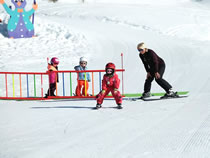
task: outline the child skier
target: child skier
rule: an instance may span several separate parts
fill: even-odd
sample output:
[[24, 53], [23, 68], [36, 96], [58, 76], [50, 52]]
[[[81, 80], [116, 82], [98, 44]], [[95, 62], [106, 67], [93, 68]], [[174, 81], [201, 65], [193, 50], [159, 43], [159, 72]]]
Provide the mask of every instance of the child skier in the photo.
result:
[[49, 80], [49, 88], [47, 94], [46, 93], [45, 98], [48, 98], [48, 96], [55, 96], [54, 91], [55, 93], [56, 88], [56, 85], [58, 81], [59, 83], [58, 76], [58, 72], [57, 74], [59, 61], [57, 57], [53, 57], [51, 60], [50, 64], [48, 63]]
[[[89, 96], [88, 92], [89, 84], [87, 83], [91, 81], [90, 76], [90, 75], [87, 71], [86, 73], [82, 72], [79, 72], [78, 75], [78, 84], [76, 88], [75, 94], [77, 95], [75, 96]], [[75, 70], [78, 71], [83, 71], [87, 70], [87, 59], [85, 57], [81, 57], [80, 60], [79, 64], [81, 65], [79, 65], [74, 67]], [[82, 95], [81, 92], [81, 88], [82, 90]]]
[[100, 105], [102, 104], [104, 99], [109, 93], [111, 91], [112, 94], [115, 99], [117, 106], [118, 104], [117, 108], [121, 109], [122, 107], [122, 98], [119, 90], [118, 89], [120, 84], [120, 80], [115, 72], [115, 65], [112, 63], [107, 63], [105, 68], [106, 72], [107, 73], [103, 76], [102, 85], [102, 90], [96, 97], [97, 102], [96, 109], [103, 107]]

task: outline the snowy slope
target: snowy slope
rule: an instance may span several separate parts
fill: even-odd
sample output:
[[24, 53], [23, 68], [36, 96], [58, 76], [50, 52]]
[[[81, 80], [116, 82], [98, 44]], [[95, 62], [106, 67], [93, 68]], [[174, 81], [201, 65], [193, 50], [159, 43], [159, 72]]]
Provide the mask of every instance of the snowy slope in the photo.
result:
[[[88, 65], [89, 69], [103, 69], [105, 64], [110, 61], [116, 64], [117, 68], [121, 68], [120, 54], [124, 52], [125, 84], [125, 93], [138, 93], [143, 91], [143, 85], [146, 74], [135, 46], [140, 42], [145, 41], [149, 48], [154, 49], [165, 61], [167, 66], [164, 77], [172, 84], [175, 90], [183, 91], [187, 90], [191, 92], [189, 98], [154, 102], [135, 102], [123, 101], [124, 110], [119, 111], [110, 107], [116, 106], [113, 100], [105, 100], [103, 104], [105, 108], [99, 111], [94, 111], [90, 109], [95, 105], [95, 101], [32, 101], [28, 102], [12, 101], [0, 101], [0, 158], [64, 158], [69, 157], [78, 158], [82, 157], [89, 158], [160, 158], [205, 158], [210, 156], [210, 105], [209, 101], [210, 89], [209, 59], [210, 23], [210, 14], [208, 1], [195, 2], [197, 1], [174, 0], [168, 1], [164, 0], [158, 1], [154, 0], [140, 1], [135, 0], [109, 1], [101, 0], [89, 1], [85, 4], [79, 3], [67, 3], [72, 1], [62, 0], [54, 4], [44, 0], [38, 1], [39, 7], [35, 19], [35, 31], [38, 37], [31, 39], [11, 40], [5, 37], [5, 25], [0, 24], [0, 71], [35, 71], [44, 72], [46, 68], [46, 57], [57, 56], [60, 60], [59, 70], [72, 70], [74, 65], [78, 64], [79, 56], [86, 56], [89, 60]], [[8, 16], [0, 5], [0, 16], [6, 23]], [[154, 81], [151, 92], [163, 92]], [[1, 96], [4, 89], [0, 89]], [[31, 0], [28, 7], [30, 9]]]

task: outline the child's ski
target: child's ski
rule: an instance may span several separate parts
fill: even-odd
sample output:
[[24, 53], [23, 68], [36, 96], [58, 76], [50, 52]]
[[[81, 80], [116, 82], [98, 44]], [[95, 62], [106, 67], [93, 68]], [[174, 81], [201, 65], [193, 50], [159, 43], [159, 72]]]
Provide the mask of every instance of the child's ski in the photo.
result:
[[116, 106], [114, 107], [93, 107], [92, 110], [98, 110], [104, 108], [110, 108], [119, 109], [119, 110], [124, 108], [121, 106]]

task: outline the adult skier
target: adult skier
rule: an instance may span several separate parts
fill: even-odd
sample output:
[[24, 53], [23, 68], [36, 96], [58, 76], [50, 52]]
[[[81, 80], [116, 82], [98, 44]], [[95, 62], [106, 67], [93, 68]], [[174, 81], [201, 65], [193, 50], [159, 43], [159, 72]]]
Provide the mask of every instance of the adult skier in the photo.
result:
[[144, 85], [144, 91], [141, 98], [145, 98], [150, 97], [151, 84], [154, 79], [158, 84], [160, 86], [166, 91], [166, 95], [165, 93], [164, 97], [176, 97], [177, 95], [172, 89], [172, 87], [167, 81], [162, 78], [165, 70], [165, 64], [164, 60], [157, 55], [153, 50], [147, 48], [143, 42], [138, 44], [137, 48], [139, 52], [139, 56], [142, 61], [144, 66], [147, 73], [146, 79]]

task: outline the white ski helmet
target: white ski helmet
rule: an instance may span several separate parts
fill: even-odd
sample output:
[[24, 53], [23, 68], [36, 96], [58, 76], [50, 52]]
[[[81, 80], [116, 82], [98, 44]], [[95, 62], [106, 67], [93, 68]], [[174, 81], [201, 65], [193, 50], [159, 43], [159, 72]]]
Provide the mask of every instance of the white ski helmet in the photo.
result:
[[85, 57], [81, 57], [80, 60], [80, 62], [87, 62], [87, 59]]

